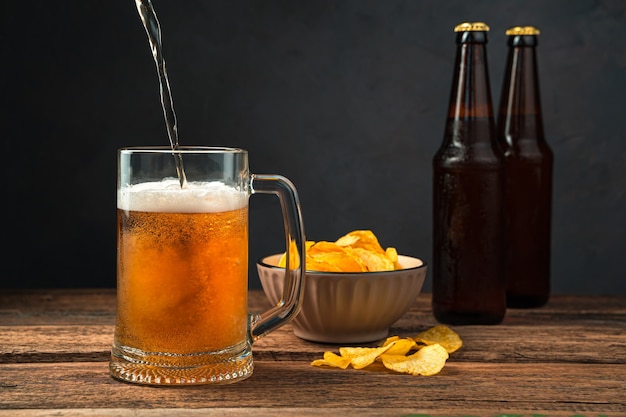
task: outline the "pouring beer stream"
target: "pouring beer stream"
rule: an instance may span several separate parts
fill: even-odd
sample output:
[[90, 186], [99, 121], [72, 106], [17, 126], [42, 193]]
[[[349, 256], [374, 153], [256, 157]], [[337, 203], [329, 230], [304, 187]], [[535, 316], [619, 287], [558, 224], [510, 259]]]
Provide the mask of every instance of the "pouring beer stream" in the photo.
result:
[[156, 64], [160, 87], [161, 104], [163, 111], [168, 135], [175, 160], [177, 173], [181, 188], [187, 188], [187, 182], [184, 170], [182, 155], [178, 150], [179, 144], [176, 115], [174, 110], [172, 97], [164, 57], [162, 51], [162, 41], [160, 25], [154, 9], [150, 0], [135, 0], [136, 6], [147, 34], [155, 64]]

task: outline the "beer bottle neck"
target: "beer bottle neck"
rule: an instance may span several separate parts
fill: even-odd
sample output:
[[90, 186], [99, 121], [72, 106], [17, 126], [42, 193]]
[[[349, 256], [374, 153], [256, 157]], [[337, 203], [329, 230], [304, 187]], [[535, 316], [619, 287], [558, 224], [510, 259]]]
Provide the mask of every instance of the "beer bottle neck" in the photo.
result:
[[457, 48], [455, 70], [451, 92], [448, 117], [456, 119], [462, 119], [480, 117], [492, 117], [492, 103], [487, 62], [486, 45], [483, 43], [461, 43]]
[[[492, 141], [493, 111], [487, 61], [486, 34], [482, 32], [469, 32], [472, 36], [462, 33], [457, 35], [457, 48], [454, 73], [449, 103], [448, 118], [448, 124], [455, 126], [455, 130], [460, 128], [467, 129], [466, 134], [460, 133], [452, 135], [453, 141], [461, 141], [465, 143], [488, 142]], [[481, 126], [480, 130], [475, 129], [477, 125]]]
[[536, 55], [537, 36], [525, 36], [511, 36], [508, 40], [509, 49], [498, 114], [498, 136], [505, 139], [509, 146], [515, 140], [528, 138], [543, 139], [543, 125]]

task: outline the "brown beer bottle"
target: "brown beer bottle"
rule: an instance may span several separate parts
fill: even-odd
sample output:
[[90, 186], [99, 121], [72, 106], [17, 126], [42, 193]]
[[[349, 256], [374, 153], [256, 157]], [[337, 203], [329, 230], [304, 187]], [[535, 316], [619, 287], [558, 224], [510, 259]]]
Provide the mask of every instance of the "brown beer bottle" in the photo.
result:
[[508, 54], [498, 114], [497, 135], [505, 156], [506, 185], [505, 196], [507, 218], [506, 227], [506, 256], [505, 273], [507, 281], [507, 306], [515, 308], [539, 307], [547, 303], [550, 292], [550, 254], [553, 154], [544, 137], [536, 54], [539, 31], [536, 27], [513, 27], [506, 31], [508, 46]]
[[432, 302], [433, 314], [439, 322], [453, 324], [498, 324], [504, 317], [506, 309], [504, 270], [504, 157], [497, 143], [487, 60], [487, 36], [489, 28], [485, 23], [462, 23], [455, 28], [457, 48], [455, 65], [443, 142], [433, 159], [433, 295]]

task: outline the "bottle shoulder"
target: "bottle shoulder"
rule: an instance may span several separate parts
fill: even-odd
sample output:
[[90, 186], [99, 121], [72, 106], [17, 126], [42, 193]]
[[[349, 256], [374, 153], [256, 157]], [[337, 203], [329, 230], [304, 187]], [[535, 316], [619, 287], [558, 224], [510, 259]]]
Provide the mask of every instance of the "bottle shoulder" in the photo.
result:
[[505, 161], [504, 154], [496, 142], [481, 142], [469, 144], [464, 144], [444, 142], [435, 155], [432, 162], [437, 166], [452, 168], [453, 167], [476, 167], [476, 169], [482, 167], [486, 169], [499, 169], [504, 165]]
[[542, 137], [534, 137], [514, 138], [510, 136], [507, 136], [500, 138], [499, 143], [504, 155], [507, 160], [514, 159], [532, 161], [552, 161], [554, 157], [553, 152], [546, 140]]

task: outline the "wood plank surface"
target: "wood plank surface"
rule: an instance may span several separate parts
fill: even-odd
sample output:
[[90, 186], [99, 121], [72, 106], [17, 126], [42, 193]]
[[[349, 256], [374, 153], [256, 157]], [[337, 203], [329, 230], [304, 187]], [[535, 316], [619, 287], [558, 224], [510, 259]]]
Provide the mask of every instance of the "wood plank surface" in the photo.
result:
[[[452, 354], [441, 374], [431, 377], [418, 377], [393, 373], [380, 366], [369, 367], [364, 370], [342, 370], [312, 367], [309, 362], [320, 357], [325, 350], [337, 351], [338, 346], [308, 342], [294, 336], [290, 324], [254, 343], [255, 372], [250, 378], [232, 385], [168, 388], [152, 388], [118, 382], [108, 375], [108, 364], [115, 320], [115, 291], [106, 290], [72, 290], [0, 291], [0, 416], [166, 416], [231, 415], [314, 416], [328, 415], [397, 416], [409, 415], [448, 416], [544, 415], [549, 416], [626, 416], [626, 298], [554, 296], [542, 309], [509, 310], [503, 324], [492, 326], [453, 326], [463, 339], [464, 347]], [[407, 314], [395, 323], [390, 333], [408, 337], [436, 324], [430, 308], [430, 294], [421, 294]], [[249, 302], [251, 310], [261, 310], [270, 306], [262, 292], [252, 291]]]
[[[563, 332], [562, 328], [554, 325], [498, 327], [486, 326], [454, 327], [464, 341], [464, 347], [453, 355], [454, 361], [496, 361], [504, 363], [601, 363], [626, 364], [626, 341], [624, 325], [620, 327], [603, 324], [590, 325], [584, 324], [568, 326], [567, 332]], [[0, 363], [39, 362], [103, 361], [109, 358], [114, 329], [113, 325], [77, 326], [47, 326], [0, 326]], [[299, 360], [310, 361], [319, 357], [327, 350], [337, 351], [338, 346], [304, 341], [293, 335], [291, 326], [287, 325], [255, 343], [252, 349], [258, 358], [264, 360]], [[421, 327], [407, 328], [392, 327], [390, 333], [408, 337], [417, 334]], [[363, 346], [376, 346], [375, 342]]]
[[[611, 412], [626, 411], [625, 405], [616, 402], [616, 393], [623, 389], [626, 378], [626, 366], [622, 365], [524, 364], [461, 363], [451, 362], [435, 377], [416, 377], [396, 374], [378, 366], [367, 370], [337, 370], [312, 367], [305, 362], [282, 361], [279, 367], [265, 361], [257, 361], [254, 373], [249, 379], [231, 385], [165, 388], [152, 388], [117, 382], [109, 377], [107, 364], [103, 362], [40, 364], [0, 364], [0, 390], [3, 408], [94, 408], [114, 406], [124, 408], [188, 408], [223, 407], [306, 407], [323, 398], [323, 406], [329, 408], [360, 408], [417, 407], [434, 410], [443, 402], [446, 408], [462, 411], [469, 409], [513, 409], [530, 411], [540, 409], [571, 411], [582, 413], [592, 411]], [[583, 381], [579, 375], [587, 375]]]
[[[610, 363], [626, 364], [626, 309], [617, 297], [600, 297], [595, 303], [582, 306], [577, 311], [570, 308], [578, 304], [569, 297], [553, 297], [552, 303], [561, 307], [548, 306], [542, 309], [526, 310], [511, 310], [501, 326], [453, 326], [463, 339], [464, 347], [453, 356], [456, 361]], [[113, 290], [86, 291], [82, 290], [54, 290], [30, 293], [18, 292], [0, 297], [0, 363], [40, 361], [44, 362], [67, 361], [108, 360], [113, 336], [115, 317], [115, 294]], [[287, 325], [255, 343], [254, 351], [261, 359], [270, 357], [274, 360], [311, 360], [325, 351], [338, 348], [333, 345], [308, 342], [293, 336], [291, 325]], [[413, 308], [392, 326], [390, 334], [409, 336], [437, 324], [430, 311], [430, 294], [419, 295]], [[269, 304], [261, 292], [253, 291], [250, 298], [251, 311], [266, 308]]]

